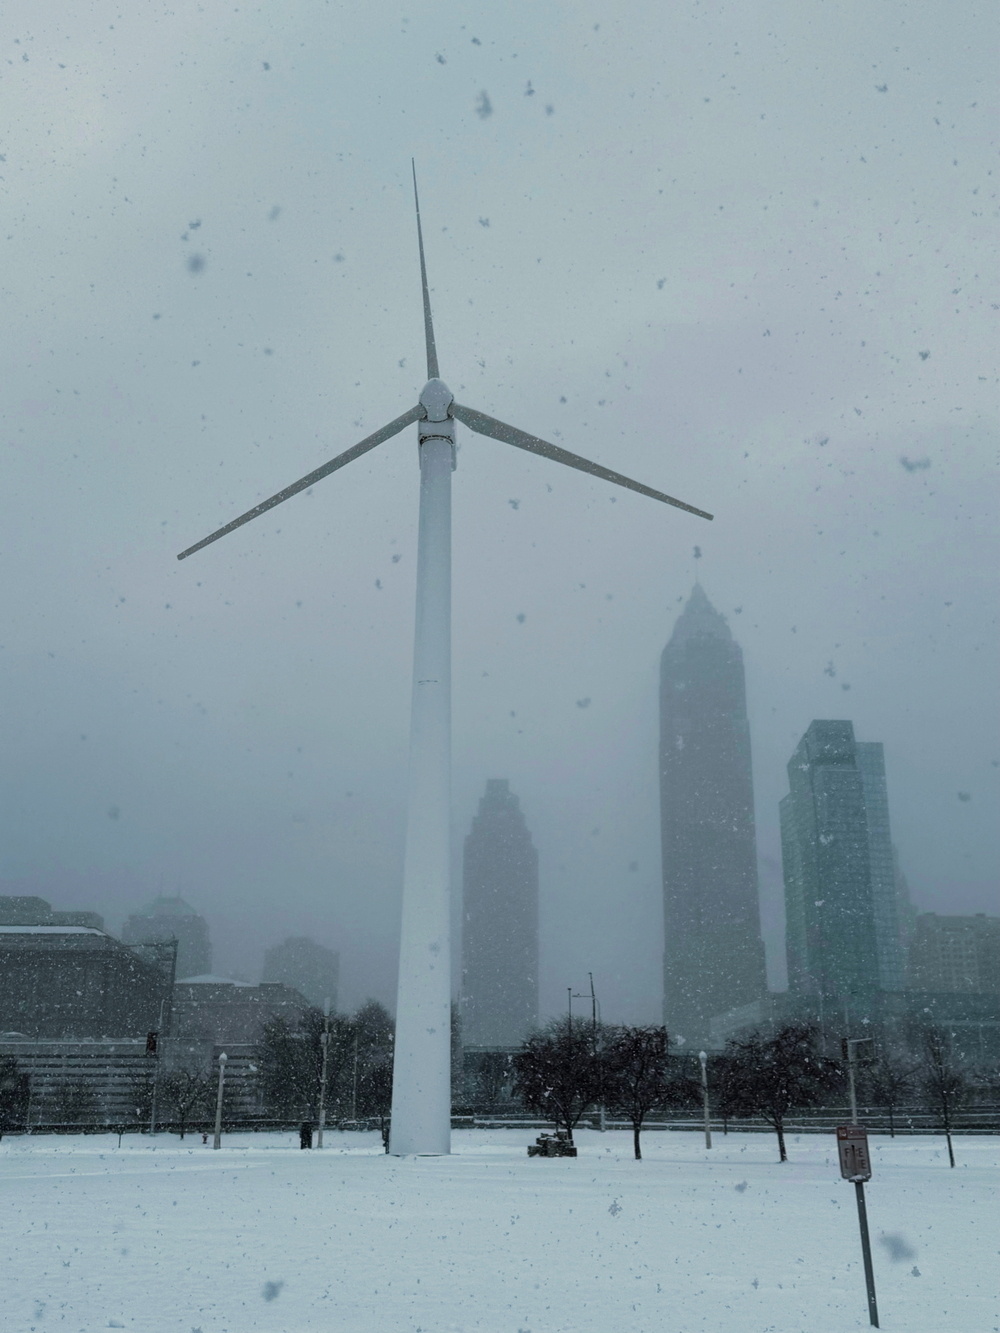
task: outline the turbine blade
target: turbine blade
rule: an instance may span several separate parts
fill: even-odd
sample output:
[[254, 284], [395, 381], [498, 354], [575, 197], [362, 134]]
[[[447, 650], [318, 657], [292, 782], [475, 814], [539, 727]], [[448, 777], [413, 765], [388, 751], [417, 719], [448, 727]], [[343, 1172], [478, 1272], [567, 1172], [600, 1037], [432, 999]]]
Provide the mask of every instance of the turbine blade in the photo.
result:
[[180, 561], [219, 539], [329, 475], [400, 432], [406, 427], [424, 416], [424, 411], [419, 404], [332, 460], [311, 472], [293, 484], [267, 499], [205, 538], [180, 553], [177, 557]]
[[439, 378], [439, 372], [432, 318], [425, 260], [415, 169], [415, 162], [411, 158], [417, 226], [423, 302], [428, 379]]
[[681, 509], [708, 520], [714, 516], [684, 502], [574, 454], [471, 408], [453, 402], [451, 409], [453, 415], [474, 431], [560, 463]]

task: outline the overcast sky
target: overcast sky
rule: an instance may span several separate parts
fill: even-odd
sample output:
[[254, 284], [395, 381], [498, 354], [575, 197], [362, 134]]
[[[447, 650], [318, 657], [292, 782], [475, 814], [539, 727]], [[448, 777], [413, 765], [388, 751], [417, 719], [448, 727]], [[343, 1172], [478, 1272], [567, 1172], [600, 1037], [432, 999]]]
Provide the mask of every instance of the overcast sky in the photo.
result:
[[175, 553], [411, 406], [425, 379], [409, 159], [417, 158], [442, 377], [467, 402], [717, 514], [711, 524], [463, 431], [455, 488], [455, 859], [487, 777], [506, 777], [520, 798], [541, 855], [543, 1008], [555, 1011], [593, 970], [605, 1017], [652, 1021], [660, 1016], [662, 943], [656, 770], [658, 657], [697, 572], [745, 651], [753, 744], [763, 906], [772, 982], [784, 984], [777, 806], [790, 753], [812, 718], [852, 718], [860, 739], [885, 741], [894, 837], [918, 907], [943, 913], [998, 912], [997, 545], [996, 7], [772, 0], [748, 4], [325, 3], [301, 0], [256, 9], [191, 3], [51, 5], [7, 0], [2, 53], [2, 380], [2, 820], [0, 875], [8, 886], [121, 920], [157, 892], [182, 893], [211, 923], [218, 971], [257, 978], [265, 946], [302, 932], [342, 951], [342, 1003], [394, 996], [408, 716], [418, 472], [414, 430], [185, 563]]

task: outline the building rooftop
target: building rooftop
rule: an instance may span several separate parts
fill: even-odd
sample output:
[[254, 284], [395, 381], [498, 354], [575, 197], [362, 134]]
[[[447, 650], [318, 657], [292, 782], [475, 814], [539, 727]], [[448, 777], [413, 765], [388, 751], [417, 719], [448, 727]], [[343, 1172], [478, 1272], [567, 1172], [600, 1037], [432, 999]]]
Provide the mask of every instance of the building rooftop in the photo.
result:
[[177, 979], [177, 985], [230, 985], [236, 987], [249, 987], [254, 988], [254, 983], [242, 980], [209, 974], [204, 974], [195, 976]]
[[0, 934], [67, 935], [71, 934], [97, 936], [104, 937], [107, 933], [96, 928], [74, 925], [0, 925]]
[[135, 914], [141, 917], [157, 918], [174, 916], [179, 917], [193, 917], [199, 914], [179, 895], [172, 896], [158, 896], [143, 910]]
[[732, 634], [724, 616], [712, 605], [700, 584], [695, 583], [689, 598], [675, 624], [668, 647], [677, 647], [696, 637], [707, 636], [726, 641], [732, 641]]

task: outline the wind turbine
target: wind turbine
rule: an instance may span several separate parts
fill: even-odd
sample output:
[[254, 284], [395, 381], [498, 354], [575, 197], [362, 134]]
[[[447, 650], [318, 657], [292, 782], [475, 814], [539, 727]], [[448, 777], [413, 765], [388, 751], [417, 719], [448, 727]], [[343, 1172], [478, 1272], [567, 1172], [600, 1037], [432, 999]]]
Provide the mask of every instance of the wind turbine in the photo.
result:
[[415, 406], [338, 456], [180, 553], [180, 561], [285, 501], [416, 423], [420, 474], [416, 609], [408, 794], [390, 1144], [390, 1153], [436, 1155], [450, 1152], [451, 1102], [450, 1063], [451, 943], [450, 939], [451, 601], [451, 474], [456, 465], [456, 419], [473, 431], [584, 472], [709, 520], [713, 515], [457, 402], [439, 375], [414, 168], [414, 191], [422, 290], [428, 379]]

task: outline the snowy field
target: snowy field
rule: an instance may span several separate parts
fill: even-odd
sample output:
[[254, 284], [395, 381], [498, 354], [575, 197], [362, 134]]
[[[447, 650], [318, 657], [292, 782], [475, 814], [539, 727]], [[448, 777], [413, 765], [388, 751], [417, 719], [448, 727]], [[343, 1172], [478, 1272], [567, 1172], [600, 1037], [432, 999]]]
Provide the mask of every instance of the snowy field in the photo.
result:
[[[789, 1136], [790, 1163], [778, 1166], [773, 1135], [719, 1134], [710, 1153], [693, 1132], [644, 1135], [645, 1161], [631, 1160], [630, 1134], [580, 1132], [578, 1160], [526, 1158], [533, 1131], [456, 1131], [451, 1158], [397, 1160], [384, 1155], [375, 1136], [328, 1133], [324, 1151], [302, 1152], [292, 1134], [230, 1136], [217, 1153], [196, 1139], [89, 1137], [5, 1138], [0, 1145], [0, 1174], [3, 1271], [2, 1326], [7, 1333], [118, 1328], [151, 1333], [362, 1333], [619, 1333], [832, 1333], [869, 1327], [853, 1186], [839, 1179], [833, 1136]], [[1000, 1137], [956, 1140], [957, 1168], [950, 1171], [942, 1138], [873, 1139], [875, 1176], [867, 1191], [882, 1329], [911, 1333], [992, 1333], [1000, 1327]]]

